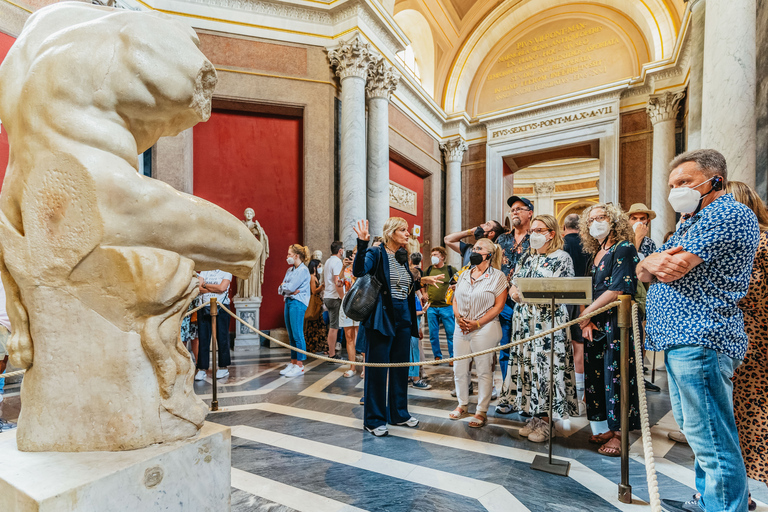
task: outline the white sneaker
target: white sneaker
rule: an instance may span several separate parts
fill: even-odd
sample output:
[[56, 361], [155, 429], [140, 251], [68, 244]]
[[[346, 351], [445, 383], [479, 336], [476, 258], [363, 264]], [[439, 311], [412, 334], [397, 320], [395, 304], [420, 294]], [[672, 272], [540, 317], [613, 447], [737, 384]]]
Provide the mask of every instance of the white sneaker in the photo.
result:
[[[550, 432], [550, 426], [549, 422], [539, 420], [537, 428], [532, 432], [528, 436], [528, 440], [534, 442], [540, 443], [548, 440]], [[552, 432], [552, 436], [555, 437], [555, 429], [553, 425]]]
[[293, 369], [292, 369], [287, 373], [283, 376], [290, 378], [298, 376], [303, 375], [305, 370], [304, 366], [301, 366], [295, 365]]
[[415, 428], [419, 425], [419, 421], [418, 419], [414, 417], [410, 417], [407, 421], [399, 423], [396, 424], [399, 426], [406, 426], [411, 428]]
[[216, 377], [217, 379], [221, 379], [229, 376], [230, 374], [228, 370], [229, 369], [218, 369], [216, 373]]
[[494, 386], [492, 390], [491, 399], [492, 401], [498, 399], [498, 395], [499, 396], [497, 388]]
[[533, 417], [528, 420], [525, 426], [518, 431], [519, 435], [524, 437], [528, 437], [532, 432], [534, 432], [538, 425], [541, 421], [538, 417]]
[[199, 370], [195, 375], [194, 380], [197, 381], [201, 381], [205, 380], [206, 376], [206, 372], [203, 370]]
[[293, 369], [293, 368], [298, 365], [294, 365], [293, 363], [289, 363], [284, 369], [279, 372], [280, 375], [285, 375]]
[[579, 399], [578, 404], [578, 417], [585, 416], [587, 412], [587, 408], [585, 402]]

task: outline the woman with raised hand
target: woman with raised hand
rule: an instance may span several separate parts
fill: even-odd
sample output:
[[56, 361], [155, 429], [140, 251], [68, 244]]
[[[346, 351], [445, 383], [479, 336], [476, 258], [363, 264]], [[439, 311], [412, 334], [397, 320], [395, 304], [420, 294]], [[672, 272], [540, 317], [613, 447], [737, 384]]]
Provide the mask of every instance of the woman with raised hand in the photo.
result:
[[[289, 267], [283, 280], [277, 292], [284, 297], [285, 305], [284, 313], [286, 326], [291, 346], [302, 350], [306, 350], [304, 334], [304, 319], [310, 296], [310, 274], [304, 262], [309, 260], [309, 248], [297, 244], [289, 246], [286, 260]], [[291, 362], [279, 373], [287, 377], [296, 377], [304, 374], [304, 367], [303, 363], [306, 359], [306, 355], [291, 350]]]
[[[553, 215], [538, 215], [531, 223], [530, 252], [521, 259], [515, 270], [509, 292], [511, 298], [517, 303], [512, 320], [512, 341], [518, 341], [550, 329], [553, 325], [551, 306], [538, 306], [521, 302], [521, 297], [517, 285], [517, 278], [541, 278], [574, 277], [573, 262], [570, 255], [564, 251], [558, 223]], [[509, 403], [515, 410], [532, 415], [527, 424], [518, 433], [533, 442], [545, 442], [549, 437], [549, 405], [548, 401], [551, 336], [545, 336], [524, 344], [512, 347], [505, 381], [500, 397], [499, 404]], [[562, 329], [554, 334], [553, 413], [564, 419], [579, 413], [576, 397], [573, 350], [566, 332]], [[554, 327], [569, 322], [566, 305], [561, 305], [555, 309]]]
[[[366, 361], [376, 363], [409, 363], [411, 336], [418, 336], [416, 317], [414, 280], [408, 266], [409, 256], [406, 247], [409, 239], [408, 222], [399, 217], [390, 217], [383, 226], [383, 243], [378, 247], [368, 248], [370, 237], [368, 220], [359, 221], [354, 229], [358, 239], [358, 250], [353, 263], [353, 275], [359, 278], [371, 273], [382, 285], [373, 310], [363, 322], [367, 342]], [[387, 423], [412, 427], [418, 426], [419, 421], [408, 413], [407, 402], [408, 380], [408, 367], [367, 367], [364, 388], [364, 429], [379, 438], [388, 434]]]
[[[593, 434], [588, 441], [602, 445], [598, 452], [603, 455], [617, 457], [621, 455], [621, 377], [629, 378], [629, 430], [640, 429], [640, 424], [634, 355], [631, 344], [629, 351], [629, 376], [620, 375], [620, 330], [618, 324], [618, 306], [590, 318], [584, 318], [580, 325], [585, 343], [584, 353], [585, 373], [585, 400]], [[580, 236], [584, 249], [592, 255], [591, 271], [593, 288], [593, 303], [584, 309], [582, 317], [614, 301], [622, 294], [635, 296], [637, 284], [636, 268], [639, 258], [634, 243], [634, 233], [627, 217], [621, 208], [611, 203], [592, 205], [584, 211], [580, 220]], [[633, 338], [630, 329], [630, 344]]]
[[[471, 268], [461, 274], [456, 285], [453, 300], [453, 310], [455, 318], [454, 347], [454, 358], [491, 348], [498, 345], [502, 332], [498, 317], [504, 306], [508, 292], [508, 280], [500, 268], [503, 255], [501, 248], [485, 237], [475, 243], [470, 256]], [[493, 360], [493, 352], [474, 358], [479, 390], [478, 403], [474, 417], [468, 426], [477, 428], [485, 426], [487, 420], [487, 412], [491, 399], [493, 384], [492, 364]], [[450, 418], [456, 420], [468, 414], [470, 371], [470, 359], [462, 359], [454, 362], [454, 380], [459, 406], [449, 414]]]

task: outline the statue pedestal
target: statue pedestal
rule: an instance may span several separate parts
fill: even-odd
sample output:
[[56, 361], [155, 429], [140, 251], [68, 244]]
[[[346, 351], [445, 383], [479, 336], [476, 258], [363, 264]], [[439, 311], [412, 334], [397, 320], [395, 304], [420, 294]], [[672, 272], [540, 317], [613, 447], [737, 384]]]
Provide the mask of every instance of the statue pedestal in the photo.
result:
[[229, 511], [231, 484], [231, 432], [229, 427], [206, 422], [196, 438], [134, 450], [115, 452], [19, 452], [14, 435], [0, 436], [0, 500], [4, 512], [85, 511], [130, 510], [142, 511], [157, 510], [176, 512], [195, 510]]
[[[262, 301], [262, 297], [252, 297], [250, 298], [235, 298], [234, 303], [236, 314], [249, 324], [255, 328], [260, 329], [259, 324], [260, 308]], [[244, 326], [240, 323], [236, 322], [235, 346], [249, 346], [260, 348], [260, 336]]]

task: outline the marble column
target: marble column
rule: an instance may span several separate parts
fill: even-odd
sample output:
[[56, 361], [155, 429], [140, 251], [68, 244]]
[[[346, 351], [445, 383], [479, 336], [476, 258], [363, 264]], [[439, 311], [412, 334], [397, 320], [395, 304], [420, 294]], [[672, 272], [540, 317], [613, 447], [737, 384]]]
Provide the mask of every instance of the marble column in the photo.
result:
[[704, 0], [694, 0], [691, 4], [691, 19], [690, 23], [691, 39], [690, 43], [691, 47], [690, 76], [687, 101], [688, 112], [687, 131], [687, 150], [701, 149], [702, 94], [703, 80], [704, 46], [706, 4]]
[[382, 58], [371, 68], [366, 87], [366, 93], [368, 100], [367, 168], [367, 217], [369, 221], [369, 229], [372, 236], [381, 235], [384, 224], [389, 217], [389, 120], [388, 116], [390, 95], [395, 89], [400, 79], [400, 75]]
[[[462, 208], [461, 163], [465, 152], [468, 148], [467, 144], [460, 138], [456, 138], [448, 141], [440, 145], [444, 153], [446, 164], [446, 202], [445, 207], [446, 229], [446, 234], [454, 233], [462, 230]], [[452, 251], [448, 251], [448, 263], [456, 268], [460, 268], [460, 256], [456, 253]]]
[[366, 81], [370, 69], [379, 56], [372, 48], [357, 35], [349, 41], [342, 43], [337, 47], [328, 51], [329, 60], [341, 80], [341, 111], [340, 184], [339, 200], [340, 208], [340, 237], [346, 248], [350, 249], [354, 247], [356, 238], [353, 228], [358, 220], [366, 219], [366, 145], [365, 96]]
[[536, 198], [534, 202], [535, 208], [535, 215], [547, 214], [555, 216], [555, 208], [553, 194], [555, 189], [555, 185], [554, 181], [542, 181], [534, 183], [534, 190], [536, 194]]
[[706, 10], [703, 73], [701, 146], [718, 150], [725, 155], [728, 165], [728, 178], [745, 182], [751, 186], [755, 186], [756, 147], [756, 0], [707, 0]]
[[154, 146], [152, 154], [153, 164], [153, 177], [167, 183], [179, 191], [191, 194], [193, 193], [193, 128], [189, 128], [172, 137], [161, 137]]
[[684, 96], [684, 92], [667, 92], [660, 95], [651, 97], [647, 108], [653, 127], [653, 146], [651, 208], [658, 216], [651, 222], [651, 237], [657, 244], [661, 244], [666, 233], [675, 229], [676, 213], [668, 201], [669, 189], [668, 184], [669, 164], [675, 156], [675, 125], [680, 99]]

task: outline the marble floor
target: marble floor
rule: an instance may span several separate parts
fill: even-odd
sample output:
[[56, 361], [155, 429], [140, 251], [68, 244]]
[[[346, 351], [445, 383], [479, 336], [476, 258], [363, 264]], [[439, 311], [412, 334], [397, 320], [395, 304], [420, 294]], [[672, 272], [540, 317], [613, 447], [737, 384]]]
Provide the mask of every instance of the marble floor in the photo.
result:
[[[639, 432], [631, 436], [630, 482], [633, 493], [633, 504], [621, 504], [617, 499], [617, 485], [620, 479], [620, 459], [601, 456], [587, 440], [591, 430], [584, 416], [557, 423], [559, 434], [554, 443], [555, 456], [572, 463], [568, 478], [529, 469], [535, 454], [546, 454], [546, 444], [534, 444], [516, 433], [525, 420], [516, 414], [500, 415], [490, 412], [488, 425], [481, 429], [468, 428], [468, 420], [451, 422], [446, 415], [457, 405], [450, 395], [453, 369], [445, 365], [430, 367], [425, 371], [433, 390], [409, 389], [409, 411], [420, 420], [419, 428], [390, 427], [390, 436], [378, 439], [362, 430], [362, 378], [343, 378], [344, 366], [311, 360], [303, 377], [285, 378], [278, 374], [290, 358], [284, 349], [235, 349], [229, 378], [218, 381], [219, 411], [210, 413], [207, 420], [232, 427], [232, 511], [288, 512], [293, 511], [478, 511], [620, 511], [648, 510], [648, 495]], [[693, 456], [688, 446], [669, 441], [666, 434], [677, 427], [671, 414], [664, 372], [662, 368], [655, 374], [662, 393], [648, 393], [656, 465], [662, 497], [687, 500], [693, 492]], [[8, 382], [0, 409], [3, 419], [13, 420], [19, 412], [18, 383]], [[759, 501], [758, 511], [768, 512], [768, 491], [763, 483], [751, 482], [752, 496]], [[209, 403], [212, 391], [210, 380], [195, 383], [196, 392]], [[494, 379], [500, 389], [501, 379], [498, 371]], [[432, 354], [425, 342], [427, 358]]]

